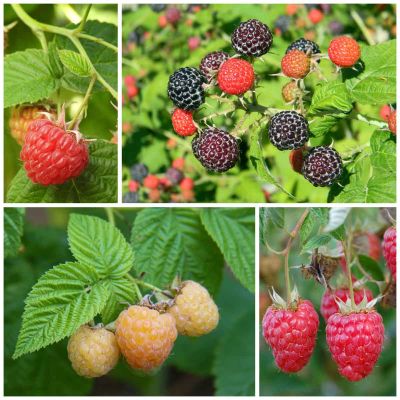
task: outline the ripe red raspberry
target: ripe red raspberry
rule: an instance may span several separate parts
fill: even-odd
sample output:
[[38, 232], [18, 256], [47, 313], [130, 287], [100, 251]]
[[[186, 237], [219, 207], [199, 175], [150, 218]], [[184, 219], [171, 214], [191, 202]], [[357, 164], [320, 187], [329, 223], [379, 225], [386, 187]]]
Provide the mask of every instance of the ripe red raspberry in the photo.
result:
[[172, 117], [172, 124], [175, 131], [178, 135], [183, 136], [190, 136], [196, 133], [197, 129], [194, 123], [193, 118], [192, 112], [184, 110], [178, 108], [173, 111]]
[[185, 159], [183, 158], [178, 158], [174, 160], [173, 159], [172, 166], [174, 168], [183, 171], [185, 164]]
[[297, 99], [301, 96], [302, 91], [301, 90], [297, 85], [295, 81], [292, 81], [283, 86], [282, 91], [282, 96], [285, 102], [290, 103]]
[[130, 180], [128, 184], [129, 190], [131, 192], [137, 192], [140, 187], [140, 183], [134, 180]]
[[[326, 322], [327, 322], [330, 316], [340, 311], [335, 299], [338, 298], [344, 302], [346, 302], [350, 297], [350, 290], [347, 288], [338, 288], [340, 289], [331, 290], [327, 289], [324, 293], [322, 297], [320, 311]], [[363, 299], [365, 294], [368, 301], [370, 301], [374, 298], [372, 292], [368, 289], [354, 289], [354, 298], [356, 305], [360, 304]]]
[[180, 187], [182, 191], [186, 191], [191, 190], [194, 188], [194, 184], [193, 179], [185, 177], [180, 183]]
[[13, 108], [9, 124], [11, 136], [21, 145], [23, 145], [30, 123], [35, 120], [44, 118], [45, 117], [39, 113], [47, 112], [54, 116], [55, 116], [55, 111], [51, 109], [49, 110], [42, 106], [21, 106]]
[[143, 183], [144, 186], [149, 189], [157, 189], [160, 182], [158, 177], [150, 174], [151, 175], [148, 175], [144, 178]]
[[318, 316], [311, 302], [307, 300], [299, 300], [296, 310], [286, 309], [280, 309], [273, 305], [268, 308], [263, 319], [263, 334], [266, 341], [272, 349], [276, 364], [284, 372], [290, 373], [300, 371], [308, 362], [314, 349], [319, 322]]
[[394, 279], [396, 279], [396, 227], [389, 227], [384, 234], [382, 246], [383, 254], [386, 261], [387, 266], [393, 275]]
[[355, 65], [359, 59], [361, 55], [361, 50], [359, 44], [353, 39], [349, 37], [345, 36], [340, 36], [333, 39], [330, 43], [328, 49], [328, 53], [329, 57], [334, 64], [340, 67], [351, 67]]
[[25, 141], [20, 154], [20, 157], [24, 164], [27, 175], [32, 182], [47, 186], [48, 185], [62, 184], [68, 180], [77, 177], [82, 174], [89, 161], [89, 155], [87, 146], [83, 139], [76, 134], [65, 130], [48, 119], [34, 120], [29, 126]]
[[296, 172], [301, 174], [303, 163], [303, 149], [299, 148], [301, 149], [296, 149], [291, 151], [289, 155], [289, 160], [293, 170]]
[[388, 121], [390, 115], [392, 111], [390, 106], [386, 104], [380, 108], [380, 116], [384, 121]]
[[120, 352], [114, 334], [104, 328], [92, 328], [87, 325], [83, 325], [70, 337], [67, 348], [68, 352], [68, 356], [71, 362], [73, 368], [78, 375], [90, 378], [99, 377], [104, 375], [114, 368], [119, 359]]
[[290, 51], [282, 58], [281, 62], [281, 66], [283, 74], [291, 78], [297, 79], [301, 79], [305, 77], [310, 71], [310, 57], [303, 52], [295, 49]]
[[250, 89], [253, 85], [255, 78], [254, 70], [252, 65], [248, 62], [244, 60], [235, 58], [232, 58], [225, 61], [221, 66], [219, 70], [217, 78], [218, 84], [221, 90], [229, 94], [236, 95], [240, 95], [244, 93]]
[[368, 311], [352, 312], [349, 314], [336, 313], [329, 318], [326, 329], [326, 336], [329, 349], [333, 359], [339, 367], [339, 373], [350, 381], [358, 381], [369, 375], [372, 371], [381, 353], [384, 339], [384, 327], [381, 315], [373, 310]]
[[168, 311], [175, 319], [177, 329], [180, 335], [195, 336], [200, 336], [208, 333], [215, 329], [219, 321], [219, 313], [217, 307], [206, 288], [193, 281], [184, 281], [178, 291], [178, 293], [174, 300], [174, 305]]
[[390, 132], [392, 132], [395, 136], [396, 134], [396, 111], [392, 111], [389, 115], [388, 120], [388, 125]]
[[172, 349], [177, 336], [177, 332], [174, 317], [168, 313], [161, 314], [157, 311], [143, 306], [134, 305], [125, 310], [123, 310], [116, 321], [116, 331], [115, 335], [121, 352], [130, 366], [138, 370], [148, 371], [160, 366], [168, 357]]
[[314, 24], [318, 24], [320, 22], [324, 19], [324, 13], [320, 10], [316, 8], [314, 8], [309, 11], [308, 16], [309, 20]]

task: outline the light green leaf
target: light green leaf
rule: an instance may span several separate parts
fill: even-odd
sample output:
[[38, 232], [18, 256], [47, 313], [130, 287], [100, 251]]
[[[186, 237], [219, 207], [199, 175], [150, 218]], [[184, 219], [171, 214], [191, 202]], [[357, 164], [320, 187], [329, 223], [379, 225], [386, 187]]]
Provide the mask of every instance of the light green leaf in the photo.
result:
[[93, 72], [91, 67], [85, 58], [84, 58], [78, 53], [74, 51], [68, 50], [58, 50], [59, 57], [62, 63], [68, 70], [74, 74], [79, 76], [84, 77], [90, 76]]
[[23, 232], [24, 223], [25, 209], [21, 208], [4, 208], [4, 258], [10, 257], [16, 255], [21, 245], [21, 239]]
[[328, 244], [332, 239], [332, 236], [329, 234], [319, 234], [314, 236], [309, 240], [306, 243], [303, 247], [302, 251], [303, 253]]

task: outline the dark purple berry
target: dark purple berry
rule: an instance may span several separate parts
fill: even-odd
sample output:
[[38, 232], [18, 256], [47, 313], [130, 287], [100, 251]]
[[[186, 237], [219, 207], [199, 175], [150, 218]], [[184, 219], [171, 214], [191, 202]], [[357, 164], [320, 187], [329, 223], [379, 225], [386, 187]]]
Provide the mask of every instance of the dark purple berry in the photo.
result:
[[172, 167], [168, 169], [165, 175], [168, 180], [174, 185], [176, 185], [180, 183], [184, 177], [184, 174], [179, 170], [175, 168]]
[[148, 175], [148, 170], [147, 166], [141, 163], [136, 163], [138, 164], [134, 164], [130, 169], [130, 172], [132, 180], [142, 183], [143, 183], [143, 179]]
[[216, 51], [208, 54], [202, 59], [200, 65], [200, 69], [207, 79], [209, 83], [218, 71], [222, 63], [228, 59], [229, 59], [228, 53], [221, 51]]

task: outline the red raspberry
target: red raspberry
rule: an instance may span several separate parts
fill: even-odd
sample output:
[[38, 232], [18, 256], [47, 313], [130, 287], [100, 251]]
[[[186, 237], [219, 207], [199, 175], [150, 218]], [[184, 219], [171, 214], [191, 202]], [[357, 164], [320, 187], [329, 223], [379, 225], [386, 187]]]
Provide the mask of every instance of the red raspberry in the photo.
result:
[[254, 70], [252, 65], [248, 62], [244, 60], [235, 58], [232, 58], [225, 61], [221, 66], [219, 70], [217, 79], [220, 89], [225, 92], [229, 94], [236, 95], [240, 95], [244, 93], [250, 89], [253, 85], [255, 78]]
[[388, 120], [388, 125], [390, 132], [392, 132], [395, 136], [396, 134], [396, 111], [392, 111], [389, 115]]
[[347, 314], [336, 313], [329, 318], [326, 329], [326, 336], [329, 349], [334, 360], [338, 366], [340, 374], [350, 381], [358, 381], [369, 375], [372, 371], [381, 353], [384, 339], [384, 327], [381, 315], [372, 309], [371, 311], [354, 312]]
[[165, 14], [167, 20], [170, 24], [175, 25], [178, 23], [181, 18], [181, 13], [179, 9], [175, 7], [170, 7], [172, 8], [168, 8]]
[[308, 362], [314, 349], [319, 322], [318, 316], [311, 302], [307, 300], [299, 300], [296, 310], [284, 309], [280, 309], [273, 305], [268, 308], [263, 319], [263, 334], [266, 341], [272, 349], [276, 364], [284, 372], [290, 373], [300, 371]]
[[296, 149], [291, 151], [289, 155], [289, 160], [293, 170], [296, 172], [301, 174], [303, 163], [303, 149], [299, 148], [301, 149]]
[[314, 8], [309, 11], [308, 16], [309, 20], [314, 24], [317, 24], [323, 20], [324, 16], [323, 12], [321, 10]]
[[298, 5], [296, 4], [287, 4], [286, 7], [286, 14], [290, 16], [296, 14], [298, 7]]
[[163, 28], [167, 26], [168, 22], [167, 17], [164, 15], [160, 15], [158, 18], [158, 23], [159, 27]]
[[[323, 295], [321, 302], [321, 306], [320, 311], [326, 322], [327, 322], [330, 316], [340, 311], [335, 299], [338, 298], [344, 302], [346, 302], [350, 297], [350, 290], [347, 288], [340, 288], [335, 290], [331, 290], [327, 289]], [[363, 299], [365, 294], [368, 301], [370, 301], [374, 298], [372, 292], [368, 289], [354, 289], [354, 298], [356, 305], [360, 304]]]
[[161, 195], [161, 193], [159, 189], [151, 189], [148, 195], [150, 201], [152, 202], [156, 202], [160, 201]]
[[193, 179], [185, 177], [180, 183], [180, 187], [182, 191], [188, 190], [192, 190], [194, 188], [194, 184]]
[[120, 353], [115, 336], [113, 333], [103, 328], [92, 328], [87, 325], [83, 325], [70, 337], [67, 348], [68, 352], [68, 356], [71, 362], [73, 368], [77, 374], [88, 378], [99, 377], [106, 374], [115, 367], [119, 359]]
[[143, 181], [143, 185], [147, 188], [152, 189], [157, 189], [160, 182], [158, 177], [150, 174], [145, 177]]
[[173, 159], [172, 166], [174, 168], [182, 171], [184, 169], [185, 163], [185, 159], [183, 158], [178, 158], [174, 160]]
[[196, 133], [197, 129], [194, 123], [193, 118], [192, 112], [177, 108], [174, 111], [172, 115], [172, 124], [175, 131], [178, 135], [183, 136], [190, 136]]
[[58, 126], [52, 121], [45, 119], [33, 121], [29, 126], [25, 141], [21, 151], [20, 156], [27, 174], [31, 181], [45, 186], [49, 185], [62, 184], [68, 180], [77, 177], [82, 174], [89, 161], [89, 155], [87, 146], [83, 139], [77, 135]]
[[130, 180], [128, 185], [129, 187], [129, 191], [132, 192], [137, 192], [140, 187], [140, 183], [134, 180]]
[[130, 366], [136, 369], [145, 371], [149, 371], [163, 364], [169, 355], [172, 349], [177, 336], [177, 331], [174, 318], [170, 313], [161, 314], [157, 311], [143, 306], [134, 305], [121, 312], [116, 321], [116, 330], [115, 335], [121, 352]]
[[388, 121], [390, 115], [392, 111], [390, 106], [386, 104], [387, 105], [383, 105], [380, 109], [380, 116], [384, 121]]
[[136, 85], [136, 78], [132, 75], [127, 75], [126, 77], [125, 75], [124, 82], [126, 86], [132, 86]]
[[194, 201], [195, 197], [195, 194], [193, 190], [183, 190], [182, 188], [182, 198], [186, 201], [190, 202]]
[[389, 227], [384, 234], [382, 246], [383, 254], [386, 261], [387, 266], [391, 272], [394, 278], [396, 279], [396, 227]]
[[138, 95], [139, 91], [139, 89], [135, 86], [132, 85], [127, 87], [127, 94], [130, 99], [136, 97]]
[[47, 112], [54, 116], [56, 115], [54, 110], [51, 109], [49, 110], [42, 106], [21, 106], [13, 108], [11, 116], [9, 123], [11, 136], [21, 145], [23, 145], [30, 123], [35, 120], [45, 118], [39, 113], [43, 112]]
[[340, 67], [351, 67], [356, 64], [359, 59], [361, 55], [361, 50], [359, 44], [353, 39], [349, 37], [345, 36], [340, 36], [333, 39], [330, 44], [328, 48], [328, 53], [329, 57], [334, 64]]
[[290, 51], [282, 58], [281, 62], [281, 66], [283, 74], [291, 78], [297, 79], [301, 79], [305, 77], [310, 71], [310, 57], [300, 50], [295, 49]]

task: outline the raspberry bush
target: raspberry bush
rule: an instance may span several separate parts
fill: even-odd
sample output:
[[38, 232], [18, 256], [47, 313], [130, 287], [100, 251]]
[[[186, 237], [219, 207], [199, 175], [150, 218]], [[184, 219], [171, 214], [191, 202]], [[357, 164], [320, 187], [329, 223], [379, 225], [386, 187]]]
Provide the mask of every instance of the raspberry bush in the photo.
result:
[[[81, 209], [78, 214], [71, 209], [10, 209], [5, 213], [5, 253], [6, 257], [5, 298], [5, 322], [7, 334], [5, 356], [5, 393], [12, 395], [81, 395], [96, 394], [98, 384], [117, 395], [165, 395], [173, 393], [199, 395], [255, 395], [254, 350], [255, 346], [254, 301], [254, 256], [255, 218], [253, 209], [191, 209], [187, 208], [111, 209]], [[136, 168], [137, 178], [143, 176], [144, 168]], [[91, 378], [98, 378], [105, 375], [106, 379], [95, 384]], [[39, 368], [46, 368], [46, 374], [37, 374]], [[67, 226], [60, 226], [59, 221], [69, 221]], [[187, 385], [189, 376], [196, 383]], [[37, 225], [38, 219], [49, 222]], [[232, 362], [240, 356], [241, 363]], [[176, 386], [183, 387], [176, 393]]]
[[[115, 202], [117, 198], [117, 80], [117, 7], [112, 5], [79, 5], [68, 8], [58, 5], [35, 5], [30, 7], [14, 4], [5, 6], [5, 20], [16, 25], [7, 32], [7, 46], [4, 62], [4, 105], [5, 151], [7, 155], [5, 165], [5, 191], [7, 202], [31, 203], [50, 202], [66, 203], [73, 202], [78, 203]], [[134, 82], [128, 81], [130, 87], [134, 88]], [[70, 16], [75, 15], [72, 24]]]
[[[260, 395], [293, 395], [292, 382], [296, 382], [296, 394], [358, 396], [394, 394], [396, 385], [395, 371], [396, 359], [394, 352], [397, 333], [392, 328], [396, 322], [396, 280], [387, 266], [387, 248], [391, 247], [391, 258], [395, 257], [395, 250], [387, 232], [395, 232], [395, 209], [337, 208], [260, 208], [260, 215], [260, 362]], [[383, 378], [387, 386], [380, 386]]]
[[[124, 64], [123, 75], [134, 77], [138, 91], [131, 96], [128, 84], [123, 88], [124, 110], [123, 189], [127, 201], [142, 202], [183, 202], [187, 201], [248, 202], [325, 202], [390, 203], [395, 201], [396, 95], [396, 51], [395, 8], [390, 5], [365, 7], [361, 5], [268, 5], [246, 4], [231, 6], [210, 4], [194, 7], [171, 5], [160, 11], [146, 5], [125, 8], [123, 19]], [[186, 197], [179, 186], [158, 184], [157, 195], [141, 186], [133, 195], [129, 188], [130, 166], [144, 162], [152, 174], [162, 178], [175, 158], [185, 158], [185, 175], [195, 183], [191, 195]], [[209, 157], [199, 158], [193, 143], [211, 128], [214, 132], [225, 131], [238, 145], [222, 148], [210, 140], [202, 151]], [[291, 128], [277, 127], [282, 133], [278, 137], [268, 129], [275, 117], [283, 112], [296, 113], [306, 121]], [[290, 151], [300, 147], [306, 164], [300, 172], [291, 169]], [[194, 122], [177, 129], [175, 116], [179, 109], [190, 110]], [[380, 110], [384, 105], [390, 108], [391, 119], [381, 117]], [[310, 165], [309, 160], [317, 148], [323, 152]], [[172, 20], [168, 17], [171, 13], [177, 17]]]

